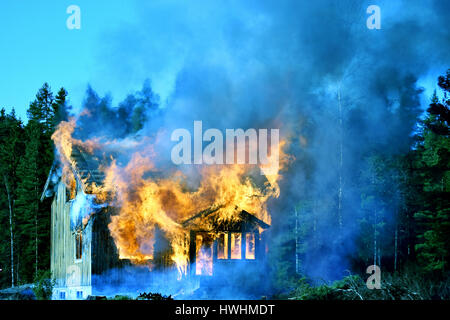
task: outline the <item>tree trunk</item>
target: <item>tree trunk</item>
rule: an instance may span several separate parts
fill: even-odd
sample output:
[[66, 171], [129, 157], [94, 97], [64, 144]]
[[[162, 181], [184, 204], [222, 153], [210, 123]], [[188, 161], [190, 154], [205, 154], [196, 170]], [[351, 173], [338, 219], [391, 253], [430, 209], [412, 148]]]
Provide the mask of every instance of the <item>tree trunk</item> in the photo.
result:
[[[34, 207], [35, 205], [35, 276], [37, 279], [38, 273], [38, 207], [37, 203], [35, 202]], [[37, 183], [35, 186], [35, 196], [36, 194], [35, 200], [36, 201], [37, 197]]]
[[343, 188], [342, 184], [343, 184], [342, 180], [343, 160], [343, 128], [342, 111], [341, 96], [340, 85], [339, 83], [338, 92], [338, 98], [339, 120], [339, 167], [338, 196], [338, 224], [339, 228], [342, 228], [342, 204]]
[[[375, 207], [374, 212], [374, 222], [373, 226], [374, 232], [373, 237], [374, 241], [373, 250], [373, 259], [374, 257], [373, 265], [377, 265], [377, 211]], [[372, 185], [375, 185], [375, 175], [372, 168], [372, 175], [371, 180]]]
[[298, 216], [297, 209], [298, 208], [294, 207], [295, 213], [295, 263], [296, 273], [299, 273], [299, 248], [298, 227]]
[[376, 265], [377, 257], [377, 247], [376, 230], [376, 225], [374, 225], [374, 258], [373, 256], [374, 260], [373, 265]]
[[377, 212], [375, 209], [374, 214], [374, 249], [374, 265], [377, 265]]
[[2, 177], [4, 178], [4, 182], [7, 193], [9, 210], [9, 214], [10, 234], [10, 244], [11, 264], [11, 286], [14, 287], [14, 247], [13, 226], [13, 213], [11, 201], [11, 197], [8, 184], [6, 174]]
[[381, 250], [379, 246], [378, 251], [378, 265], [377, 263], [378, 267], [382, 268], [381, 267]]
[[37, 278], [38, 272], [38, 223], [37, 212], [36, 210], [35, 219], [35, 275]]
[[397, 271], [397, 260], [398, 236], [398, 224], [396, 224], [394, 243], [394, 271]]
[[20, 283], [20, 276], [19, 272], [20, 268], [20, 253], [18, 253], [17, 256], [17, 260], [16, 275], [16, 281], [19, 285]]

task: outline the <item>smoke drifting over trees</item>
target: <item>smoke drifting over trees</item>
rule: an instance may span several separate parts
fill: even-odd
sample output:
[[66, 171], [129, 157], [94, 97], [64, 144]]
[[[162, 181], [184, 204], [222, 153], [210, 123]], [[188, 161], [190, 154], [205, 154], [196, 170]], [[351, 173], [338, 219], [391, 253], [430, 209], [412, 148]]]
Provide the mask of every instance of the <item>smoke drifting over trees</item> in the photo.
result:
[[[335, 279], [343, 276], [363, 243], [366, 251], [358, 255], [368, 264], [380, 263], [393, 270], [394, 260], [408, 260], [403, 254], [396, 258], [392, 249], [395, 236], [415, 238], [395, 229], [405, 210], [405, 200], [400, 187], [403, 177], [398, 166], [383, 168], [389, 163], [393, 165], [398, 156], [408, 152], [413, 145], [418, 120], [425, 108], [420, 79], [431, 73], [444, 72], [449, 60], [449, 30], [445, 27], [450, 7], [443, 1], [428, 1], [380, 2], [382, 25], [381, 30], [369, 30], [366, 26], [366, 9], [371, 3], [363, 1], [288, 1], [281, 3], [266, 1], [234, 1], [223, 7], [214, 2], [197, 1], [181, 4], [176, 1], [150, 2], [142, 7], [142, 20], [109, 36], [103, 45], [112, 53], [103, 61], [114, 81], [131, 80], [146, 76], [151, 77], [154, 84], [169, 93], [163, 101], [164, 111], [161, 117], [148, 122], [142, 132], [152, 132], [161, 127], [170, 131], [177, 128], [191, 128], [194, 120], [202, 120], [205, 126], [215, 128], [280, 128], [281, 135], [290, 139], [290, 153], [297, 159], [284, 173], [280, 198], [272, 203], [273, 240], [281, 246], [294, 245], [292, 225], [296, 210], [303, 234], [302, 244], [306, 249], [300, 255], [302, 271], [316, 279]], [[274, 249], [274, 265], [287, 269], [282, 250]], [[295, 258], [291, 255], [289, 269], [295, 265]], [[409, 243], [407, 251], [413, 252], [413, 244]], [[398, 246], [406, 245], [403, 238]]]

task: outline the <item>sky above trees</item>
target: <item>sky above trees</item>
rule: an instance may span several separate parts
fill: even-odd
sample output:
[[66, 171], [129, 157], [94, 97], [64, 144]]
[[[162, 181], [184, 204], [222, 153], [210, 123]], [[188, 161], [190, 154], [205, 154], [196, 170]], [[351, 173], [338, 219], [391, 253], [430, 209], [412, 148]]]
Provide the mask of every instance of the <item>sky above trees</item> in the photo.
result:
[[0, 37], [1, 41], [0, 60], [1, 75], [0, 80], [0, 105], [8, 111], [14, 106], [21, 119], [26, 121], [26, 111], [30, 102], [34, 99], [36, 88], [41, 87], [44, 82], [48, 82], [55, 89], [64, 86], [72, 91], [71, 102], [74, 106], [80, 107], [88, 82], [95, 83], [99, 91], [111, 90], [120, 94], [121, 88], [109, 87], [107, 83], [99, 80], [100, 70], [97, 65], [102, 52], [100, 44], [107, 34], [119, 26], [132, 20], [134, 12], [134, 4], [130, 1], [90, 1], [80, 0], [75, 2], [81, 9], [82, 28], [78, 30], [69, 30], [66, 26], [66, 21], [69, 16], [66, 12], [67, 7], [74, 1], [54, 1], [50, 0], [36, 1], [27, 0], [23, 1], [2, 1], [0, 5]]
[[[63, 86], [71, 93], [70, 101], [76, 111], [80, 108], [88, 83], [102, 95], [111, 91], [115, 102], [122, 101], [126, 94], [138, 90], [145, 79], [150, 77], [154, 90], [165, 100], [173, 88], [177, 77], [184, 65], [196, 55], [216, 56], [223, 61], [225, 69], [232, 65], [233, 61], [227, 61], [230, 50], [229, 42], [238, 41], [242, 35], [254, 37], [245, 41], [249, 51], [258, 50], [265, 33], [268, 39], [278, 40], [280, 36], [264, 26], [277, 18], [277, 9], [272, 17], [270, 2], [259, 4], [251, 0], [244, 5], [232, 1], [227, 5], [199, 0], [191, 1], [165, 1], [159, 0], [148, 2], [134, 0], [98, 1], [79, 0], [75, 1], [24, 0], [20, 1], [3, 1], [0, 5], [0, 37], [1, 41], [0, 60], [0, 105], [8, 111], [14, 106], [21, 119], [26, 120], [26, 110], [34, 97], [36, 89], [46, 82], [56, 89]], [[382, 29], [388, 27], [391, 21], [413, 14], [417, 7], [406, 1], [377, 1], [382, 9]], [[426, 88], [423, 104], [425, 109], [434, 89], [436, 76], [445, 72], [446, 67], [437, 63], [426, 72], [418, 75], [418, 83]], [[67, 6], [77, 4], [81, 10], [81, 30], [69, 30], [66, 26], [66, 21], [69, 16], [66, 12]], [[298, 20], [304, 19], [305, 6], [296, 5], [291, 11], [298, 12]], [[425, 2], [421, 19], [425, 21], [430, 18], [433, 10], [425, 10], [429, 7]], [[292, 25], [292, 29], [308, 28], [309, 21]], [[283, 26], [283, 36], [292, 33], [288, 26]], [[363, 10], [360, 14], [363, 22], [366, 14]], [[316, 9], [309, 15], [320, 14]], [[261, 49], [270, 51], [270, 45]], [[325, 9], [327, 5], [325, 1], [321, 6]], [[415, 35], [412, 27], [410, 37]]]

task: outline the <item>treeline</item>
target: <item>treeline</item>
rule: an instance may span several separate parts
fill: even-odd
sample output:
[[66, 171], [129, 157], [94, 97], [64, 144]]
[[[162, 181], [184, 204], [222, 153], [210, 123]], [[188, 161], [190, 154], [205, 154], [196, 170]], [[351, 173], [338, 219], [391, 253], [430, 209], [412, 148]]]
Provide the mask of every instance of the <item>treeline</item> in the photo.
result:
[[[420, 271], [436, 274], [444, 274], [449, 271], [450, 261], [450, 141], [449, 137], [450, 111], [450, 69], [445, 76], [439, 76], [438, 83], [442, 96], [441, 100], [435, 92], [424, 116], [417, 121], [417, 126], [412, 135], [413, 141], [409, 152], [389, 157], [384, 157], [382, 151], [369, 157], [366, 178], [367, 191], [361, 196], [361, 206], [370, 212], [368, 216], [373, 216], [372, 223], [364, 220], [366, 232], [360, 236], [360, 258], [366, 263], [372, 262], [383, 267], [388, 271], [397, 271], [409, 264], [417, 265]], [[370, 206], [375, 201], [382, 202], [382, 211], [379, 206]], [[372, 245], [368, 245], [363, 239], [371, 239]], [[385, 213], [394, 213], [390, 217]]]
[[60, 120], [67, 120], [69, 109], [66, 101], [67, 91], [62, 87], [55, 96], [46, 82], [38, 92], [35, 99], [30, 105], [27, 111], [28, 122], [24, 124], [17, 116], [14, 109], [8, 115], [3, 108], [0, 112], [0, 174], [1, 178], [0, 199], [0, 222], [2, 226], [0, 233], [0, 287], [12, 286], [32, 282], [39, 270], [49, 270], [50, 240], [50, 204], [48, 200], [40, 202], [41, 194], [54, 158], [53, 147], [51, 136]]
[[449, 136], [450, 132], [449, 126], [450, 121], [450, 70], [445, 77], [439, 77], [438, 84], [443, 91], [443, 98], [441, 102], [435, 94], [427, 111], [427, 118], [422, 122], [422, 131], [417, 137], [418, 141], [416, 146], [409, 156], [411, 167], [408, 182], [413, 190], [404, 189], [407, 196], [406, 206], [414, 213], [414, 218], [417, 225], [416, 233], [417, 241], [415, 247], [419, 260], [427, 271], [449, 271], [450, 263], [450, 146]]
[[[313, 187], [320, 175], [314, 174], [307, 176], [304, 183], [310, 187], [286, 219], [286, 235], [281, 238], [276, 255], [271, 261], [275, 278], [275, 292], [280, 295], [291, 293], [298, 299], [300, 287], [310, 284], [317, 285], [344, 278], [350, 274], [359, 274], [362, 279], [367, 279], [366, 268], [371, 265], [379, 265], [384, 275], [397, 281], [396, 274], [403, 279], [416, 276], [420, 279], [436, 279], [438, 283], [448, 278], [450, 263], [450, 142], [449, 138], [450, 104], [450, 70], [438, 79], [439, 92], [435, 92], [425, 113], [412, 109], [421, 104], [416, 98], [421, 89], [412, 90], [401, 99], [399, 107], [380, 120], [380, 132], [389, 130], [394, 122], [406, 127], [401, 134], [408, 143], [405, 149], [399, 142], [399, 138], [394, 135], [384, 144], [368, 137], [361, 139], [365, 114], [356, 109], [349, 113], [342, 125], [343, 146], [355, 143], [360, 154], [353, 152], [350, 160], [345, 148], [336, 148], [335, 157], [329, 157], [329, 168], [336, 171], [333, 185], [326, 181], [323, 189]], [[314, 172], [316, 163], [305, 154], [302, 158], [307, 171]], [[289, 255], [296, 250], [295, 258]], [[325, 190], [321, 194], [317, 190]]]

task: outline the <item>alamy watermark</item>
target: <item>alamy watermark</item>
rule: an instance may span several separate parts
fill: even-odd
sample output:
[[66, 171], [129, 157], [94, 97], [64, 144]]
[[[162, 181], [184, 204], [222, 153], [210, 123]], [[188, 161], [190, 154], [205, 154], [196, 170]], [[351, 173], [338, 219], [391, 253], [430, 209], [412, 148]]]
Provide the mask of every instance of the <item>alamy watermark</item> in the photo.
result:
[[366, 283], [368, 289], [381, 289], [381, 270], [379, 266], [375, 265], [371, 265], [366, 269], [366, 273], [371, 274], [367, 280]]
[[66, 25], [69, 30], [77, 29], [81, 29], [81, 10], [79, 6], [75, 5], [71, 5], [67, 7], [66, 12], [66, 13], [71, 15], [66, 19]]
[[366, 24], [367, 28], [372, 30], [373, 29], [381, 29], [381, 10], [379, 6], [375, 5], [371, 5], [367, 8], [366, 13], [371, 15], [367, 18]]
[[81, 272], [80, 268], [76, 265], [71, 265], [67, 267], [66, 274], [67, 278], [66, 279], [67, 286], [80, 286], [81, 284]]
[[[263, 175], [277, 174], [279, 166], [279, 129], [270, 129], [270, 148], [269, 143], [268, 129], [257, 129], [250, 128], [245, 131], [242, 129], [225, 129], [225, 139], [221, 129], [210, 128], [203, 132], [203, 128], [202, 121], [194, 121], [193, 134], [193, 142], [191, 133], [189, 130], [181, 128], [174, 130], [171, 135], [171, 141], [179, 142], [172, 148], [171, 155], [171, 159], [173, 163], [177, 165], [186, 164], [203, 164], [210, 165], [233, 164], [246, 164], [261, 165]], [[203, 148], [204, 142], [209, 143]], [[192, 143], [193, 145], [193, 158], [192, 155]]]
[[[79, 6], [73, 4], [68, 6], [65, 13], [70, 14], [66, 21], [66, 25], [69, 30], [77, 29], [77, 30], [81, 29], [81, 10]], [[377, 5], [369, 5], [366, 10], [366, 13], [371, 15], [366, 19], [366, 24], [367, 28], [372, 30], [375, 29], [381, 29], [381, 8]]]

